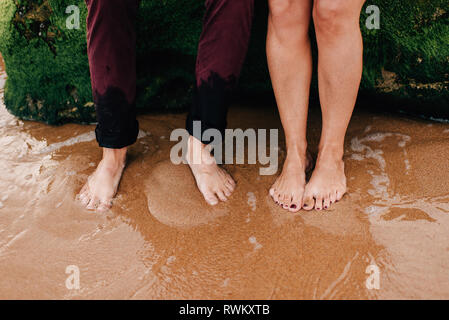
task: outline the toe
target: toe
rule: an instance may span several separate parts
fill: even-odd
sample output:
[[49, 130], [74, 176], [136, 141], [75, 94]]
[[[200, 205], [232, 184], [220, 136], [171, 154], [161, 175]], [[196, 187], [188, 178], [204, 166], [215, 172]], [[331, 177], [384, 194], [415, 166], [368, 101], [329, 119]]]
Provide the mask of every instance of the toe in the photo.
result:
[[94, 198], [91, 198], [89, 202], [86, 207], [89, 210], [96, 210], [98, 206], [99, 202], [98, 199]]
[[302, 207], [303, 206], [302, 199], [302, 193], [301, 196], [299, 196], [296, 194], [294, 194], [292, 198], [292, 199], [291, 203], [289, 207], [289, 211], [293, 212], [294, 213], [298, 212]]
[[227, 192], [232, 193], [234, 190], [234, 186], [232, 186], [229, 182], [225, 182], [225, 186], [224, 184], [225, 188], [224, 188]]
[[232, 193], [235, 189], [235, 184], [231, 184], [228, 180], [225, 184], [225, 185]]
[[80, 198], [87, 193], [88, 193], [88, 186], [86, 183], [78, 194], [77, 197]]
[[275, 190], [273, 195], [273, 199], [276, 204], [279, 204], [279, 193]]
[[316, 196], [315, 204], [315, 208], [316, 210], [321, 211], [323, 208], [323, 198], [322, 196], [318, 196], [317, 198]]
[[280, 206], [284, 208], [284, 204], [285, 204], [287, 200], [285, 196], [285, 194], [281, 193], [279, 195], [279, 202]]
[[85, 193], [81, 195], [80, 194], [80, 199], [81, 203], [83, 206], [87, 206], [91, 200], [91, 196], [90, 193]]
[[313, 209], [315, 205], [315, 201], [312, 195], [310, 194], [306, 194], [303, 199], [303, 209], [309, 211]]
[[76, 197], [76, 198], [79, 202], [80, 200], [83, 205], [87, 205], [90, 200], [90, 191], [87, 185], [87, 184], [83, 186], [83, 187], [79, 193]]
[[227, 200], [227, 198], [222, 190], [218, 190], [217, 192], [216, 190], [216, 194], [219, 199], [224, 202], [228, 201]]
[[336, 192], [332, 192], [330, 195], [330, 198], [329, 196], [331, 204], [335, 203], [337, 199], [337, 194]]
[[293, 213], [297, 213], [301, 208], [299, 204], [296, 202], [292, 202], [288, 210]]
[[102, 213], [109, 211], [112, 207], [112, 201], [101, 201], [98, 206], [96, 211]]
[[343, 198], [344, 194], [343, 192], [339, 191], [337, 191], [336, 194], [336, 201], [339, 201]]
[[223, 191], [224, 195], [228, 198], [231, 196], [232, 192], [232, 191], [227, 188], [224, 188]]
[[291, 212], [295, 213], [299, 211], [302, 207], [302, 205], [301, 201], [298, 201], [298, 199], [294, 199], [291, 203], [288, 210]]
[[292, 198], [291, 195], [285, 195], [284, 198], [283, 204], [283, 208], [287, 210], [290, 208], [292, 202]]
[[272, 197], [273, 199], [275, 198], [275, 194], [278, 193], [279, 193], [278, 190], [278, 185], [277, 180], [271, 187], [269, 191], [269, 193]]
[[323, 203], [323, 208], [326, 210], [330, 208], [331, 201], [330, 200], [330, 195], [329, 195], [325, 197]]
[[213, 206], [218, 204], [218, 202], [219, 202], [217, 198], [214, 194], [210, 192], [205, 192], [203, 196], [208, 204]]

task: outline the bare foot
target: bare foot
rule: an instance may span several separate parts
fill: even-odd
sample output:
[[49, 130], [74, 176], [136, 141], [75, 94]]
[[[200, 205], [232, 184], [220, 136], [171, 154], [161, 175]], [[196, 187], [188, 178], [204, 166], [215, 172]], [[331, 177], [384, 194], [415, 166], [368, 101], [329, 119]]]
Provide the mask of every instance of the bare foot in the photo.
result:
[[217, 205], [221, 201], [227, 201], [228, 198], [235, 189], [235, 183], [231, 176], [223, 169], [217, 165], [215, 158], [210, 154], [210, 149], [195, 138], [191, 136], [188, 142], [187, 161], [195, 178], [199, 190], [203, 195], [207, 203], [211, 205]]
[[295, 213], [301, 209], [303, 205], [303, 195], [305, 190], [306, 180], [306, 173], [311, 167], [312, 163], [312, 159], [309, 153], [301, 155], [301, 152], [288, 152], [283, 167], [282, 173], [276, 180], [269, 192], [275, 202], [285, 209]]
[[344, 170], [344, 163], [341, 156], [335, 156], [335, 153], [329, 152], [321, 151], [318, 157], [315, 169], [309, 182], [307, 183], [304, 195], [303, 206], [304, 210], [312, 210], [314, 207], [316, 210], [329, 209], [332, 204], [340, 200], [346, 192], [346, 178]]
[[88, 210], [95, 210], [99, 212], [104, 212], [108, 210], [112, 207], [112, 199], [114, 198], [118, 188], [125, 165], [127, 148], [119, 149], [111, 149], [103, 148], [103, 158], [99, 164], [95, 172], [89, 177], [87, 182], [79, 193], [77, 197]]

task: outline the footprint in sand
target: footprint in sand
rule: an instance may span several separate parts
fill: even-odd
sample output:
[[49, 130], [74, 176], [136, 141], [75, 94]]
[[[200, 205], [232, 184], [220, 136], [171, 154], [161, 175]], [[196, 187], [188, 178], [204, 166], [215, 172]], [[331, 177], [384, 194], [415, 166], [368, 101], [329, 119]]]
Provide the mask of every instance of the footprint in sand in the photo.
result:
[[209, 223], [222, 216], [226, 215], [229, 211], [227, 204], [223, 203], [213, 207], [207, 205], [203, 197], [196, 187], [196, 184], [188, 166], [183, 164], [179, 165], [175, 165], [167, 160], [156, 165], [146, 181], [145, 186], [150, 214], [160, 222], [171, 227], [192, 227], [203, 224]]

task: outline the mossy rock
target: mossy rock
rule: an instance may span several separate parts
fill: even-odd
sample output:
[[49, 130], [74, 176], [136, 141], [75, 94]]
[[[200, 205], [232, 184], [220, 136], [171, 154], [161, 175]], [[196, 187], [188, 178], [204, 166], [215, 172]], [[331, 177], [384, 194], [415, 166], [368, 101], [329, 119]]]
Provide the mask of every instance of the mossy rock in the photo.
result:
[[[14, 114], [24, 119], [34, 119], [53, 124], [71, 121], [78, 122], [94, 122], [94, 110], [92, 102], [86, 46], [85, 19], [87, 12], [84, 0], [0, 0], [0, 50], [5, 60], [8, 78], [5, 90], [5, 102], [8, 109]], [[440, 118], [449, 119], [449, 25], [447, 0], [399, 0], [395, 1], [373, 0], [365, 5], [377, 5], [380, 9], [380, 30], [368, 30], [365, 26], [367, 15], [364, 8], [361, 21], [365, 45], [365, 65], [362, 84], [362, 93], [391, 101], [404, 111]], [[204, 0], [142, 0], [138, 20], [138, 107], [143, 110], [183, 110], [188, 106], [191, 97], [197, 44], [200, 32], [204, 6]], [[266, 1], [256, 1], [256, 19], [249, 53], [240, 84], [241, 90], [249, 95], [271, 90], [265, 55], [265, 42], [267, 11]], [[65, 11], [68, 5], [76, 5], [81, 9], [81, 30], [67, 30], [66, 24], [67, 15]]]

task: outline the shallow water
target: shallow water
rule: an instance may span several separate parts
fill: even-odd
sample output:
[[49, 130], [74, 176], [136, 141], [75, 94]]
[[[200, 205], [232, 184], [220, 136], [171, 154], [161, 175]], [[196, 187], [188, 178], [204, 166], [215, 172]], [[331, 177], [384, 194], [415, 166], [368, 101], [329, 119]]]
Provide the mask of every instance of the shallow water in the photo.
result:
[[[272, 203], [267, 193], [274, 176], [258, 176], [258, 165], [239, 165], [227, 167], [238, 183], [237, 191], [228, 202], [211, 209], [203, 203], [186, 166], [174, 166], [169, 162], [170, 132], [184, 125], [184, 115], [146, 115], [140, 117], [141, 131], [140, 139], [131, 149], [130, 159], [113, 210], [107, 214], [96, 214], [83, 209], [73, 200], [100, 158], [93, 132], [94, 126], [69, 125], [54, 127], [34, 122], [18, 120], [0, 107], [0, 298], [77, 299], [81, 298], [154, 299], [192, 298], [197, 299], [330, 299], [449, 298], [449, 161], [448, 152], [449, 126], [357, 110], [349, 129], [345, 155], [349, 194], [328, 212], [286, 213]], [[281, 128], [275, 107], [260, 109], [239, 106], [230, 109], [230, 127], [247, 128]], [[66, 268], [72, 264], [80, 268], [80, 290], [71, 290], [66, 288]], [[320, 129], [319, 113], [313, 111], [310, 117], [310, 148], [315, 151]], [[375, 264], [380, 270], [380, 289], [367, 289], [367, 267]], [[0, 88], [4, 85], [5, 75], [0, 74]], [[281, 157], [286, 155], [281, 142]]]

